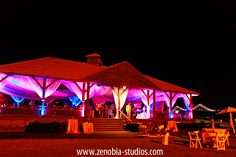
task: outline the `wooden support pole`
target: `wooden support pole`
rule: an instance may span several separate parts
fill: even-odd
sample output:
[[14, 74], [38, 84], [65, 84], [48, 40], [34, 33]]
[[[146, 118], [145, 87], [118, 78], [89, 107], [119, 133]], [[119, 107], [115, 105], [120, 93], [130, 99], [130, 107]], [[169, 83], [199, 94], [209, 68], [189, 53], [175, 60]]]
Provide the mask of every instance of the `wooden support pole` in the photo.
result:
[[[41, 86], [42, 90], [42, 94], [41, 105], [41, 116], [44, 116], [45, 114], [45, 109], [44, 104], [45, 106], [45, 100], [46, 86], [46, 77], [44, 77], [43, 80], [43, 86]], [[38, 82], [37, 80], [36, 82]]]
[[86, 122], [89, 118], [89, 111], [90, 113], [89, 108], [90, 103], [89, 100], [90, 86], [90, 82], [87, 82], [87, 88], [86, 92], [87, 96], [85, 97], [87, 97], [85, 105], [85, 116]]
[[169, 114], [169, 118], [170, 120], [173, 116], [172, 109], [172, 101], [173, 97], [172, 96], [172, 92], [170, 92], [170, 96], [169, 99], [170, 103]]
[[157, 90], [153, 89], [153, 119], [155, 123], [156, 117], [156, 91]]

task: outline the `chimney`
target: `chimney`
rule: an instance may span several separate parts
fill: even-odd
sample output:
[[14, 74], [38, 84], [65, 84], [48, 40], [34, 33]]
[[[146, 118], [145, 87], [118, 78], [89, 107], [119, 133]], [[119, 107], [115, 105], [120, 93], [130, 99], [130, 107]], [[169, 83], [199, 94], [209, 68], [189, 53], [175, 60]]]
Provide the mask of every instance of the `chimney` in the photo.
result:
[[101, 57], [100, 55], [96, 53], [93, 53], [85, 56], [87, 59], [87, 63], [97, 66], [102, 66], [102, 62]]

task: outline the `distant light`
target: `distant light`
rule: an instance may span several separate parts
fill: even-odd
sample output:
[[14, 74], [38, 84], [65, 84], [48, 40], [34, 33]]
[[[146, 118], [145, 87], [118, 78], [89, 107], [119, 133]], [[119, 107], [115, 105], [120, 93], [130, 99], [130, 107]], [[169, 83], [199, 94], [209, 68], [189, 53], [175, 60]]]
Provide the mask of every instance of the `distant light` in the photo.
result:
[[126, 89], [126, 86], [123, 86], [123, 89]]
[[179, 110], [176, 110], [175, 113], [178, 114], [179, 112]]

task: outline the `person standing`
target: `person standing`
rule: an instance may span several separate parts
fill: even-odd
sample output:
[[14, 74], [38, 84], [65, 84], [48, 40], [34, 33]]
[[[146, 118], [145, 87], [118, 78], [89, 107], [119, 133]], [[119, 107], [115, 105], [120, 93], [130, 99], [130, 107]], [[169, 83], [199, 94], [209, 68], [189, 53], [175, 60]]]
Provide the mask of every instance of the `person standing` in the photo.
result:
[[108, 108], [108, 118], [113, 118], [113, 111], [110, 105]]
[[131, 118], [131, 104], [129, 102], [126, 106], [126, 111], [128, 119], [129, 118]]

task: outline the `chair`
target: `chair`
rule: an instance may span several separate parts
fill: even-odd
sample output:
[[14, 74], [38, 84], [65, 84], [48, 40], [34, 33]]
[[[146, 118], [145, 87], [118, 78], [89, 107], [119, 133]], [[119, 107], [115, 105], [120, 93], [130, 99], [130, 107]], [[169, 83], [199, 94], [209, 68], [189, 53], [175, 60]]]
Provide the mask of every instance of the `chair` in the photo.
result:
[[218, 150], [225, 150], [225, 142], [226, 144], [226, 141], [229, 146], [229, 142], [227, 142], [229, 136], [229, 132], [227, 132], [224, 134], [219, 133], [216, 135], [215, 144], [214, 142], [214, 147], [216, 147], [218, 152]]
[[163, 124], [159, 126], [158, 129], [158, 133], [165, 133], [165, 128], [164, 124]]
[[228, 134], [228, 136], [226, 138], [227, 146], [231, 145], [229, 143], [229, 138], [230, 134], [229, 133], [229, 129], [228, 131], [227, 129], [226, 134]]
[[139, 125], [139, 135], [145, 135], [146, 134], [147, 126], [148, 125], [144, 125], [143, 124]]
[[164, 124], [163, 124], [159, 126], [158, 129], [158, 130], [162, 131], [161, 130], [165, 129]]
[[196, 148], [197, 150], [199, 144], [200, 148], [202, 148], [201, 141], [201, 140], [198, 135], [199, 131], [194, 131], [192, 132], [188, 132], [190, 139], [190, 148]]
[[168, 131], [172, 133], [173, 132], [178, 132], [178, 129], [176, 121], [172, 120], [169, 120], [167, 123], [166, 131]]

